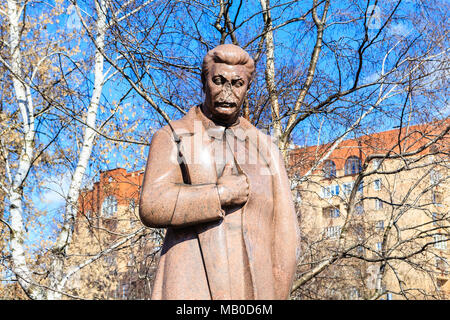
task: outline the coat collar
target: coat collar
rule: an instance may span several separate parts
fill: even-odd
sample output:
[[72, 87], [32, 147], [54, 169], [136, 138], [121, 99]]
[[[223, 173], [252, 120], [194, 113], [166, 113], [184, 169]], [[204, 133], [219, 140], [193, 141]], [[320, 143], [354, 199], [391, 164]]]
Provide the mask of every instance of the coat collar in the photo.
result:
[[242, 117], [239, 117], [237, 123], [227, 128], [216, 124], [210, 119], [204, 115], [202, 111], [200, 106], [195, 106], [189, 110], [187, 118], [191, 120], [190, 123], [193, 124], [193, 121], [201, 121], [204, 129], [209, 136], [219, 140], [223, 139], [224, 131], [227, 130], [227, 134], [229, 133], [233, 135], [238, 139], [244, 142], [247, 136], [245, 131], [251, 129], [252, 125], [248, 121]]

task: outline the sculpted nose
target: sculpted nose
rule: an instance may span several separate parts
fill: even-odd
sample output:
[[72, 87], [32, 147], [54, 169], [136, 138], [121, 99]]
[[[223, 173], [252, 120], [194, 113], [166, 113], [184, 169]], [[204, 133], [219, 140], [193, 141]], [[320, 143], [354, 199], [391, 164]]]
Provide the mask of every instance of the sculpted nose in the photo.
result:
[[225, 99], [227, 99], [232, 96], [232, 88], [230, 83], [225, 83], [224, 88], [223, 90]]

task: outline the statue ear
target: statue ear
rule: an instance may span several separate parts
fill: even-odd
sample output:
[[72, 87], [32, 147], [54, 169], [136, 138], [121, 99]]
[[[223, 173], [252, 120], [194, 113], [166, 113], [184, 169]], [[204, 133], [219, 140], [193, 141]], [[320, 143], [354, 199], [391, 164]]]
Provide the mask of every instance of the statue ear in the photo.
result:
[[201, 75], [202, 87], [202, 91], [205, 92], [205, 88], [206, 78], [203, 72]]

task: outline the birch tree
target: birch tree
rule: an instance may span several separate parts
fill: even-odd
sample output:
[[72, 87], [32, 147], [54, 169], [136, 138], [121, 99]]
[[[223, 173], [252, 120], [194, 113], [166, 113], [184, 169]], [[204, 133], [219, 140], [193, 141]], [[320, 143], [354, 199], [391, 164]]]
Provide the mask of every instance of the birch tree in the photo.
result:
[[[78, 198], [97, 133], [97, 115], [99, 108], [103, 86], [109, 74], [104, 70], [104, 60], [100, 51], [103, 47], [107, 30], [105, 1], [95, 1], [95, 11], [97, 16], [94, 27], [96, 48], [94, 54], [93, 80], [94, 86], [85, 115], [81, 117], [86, 120], [82, 123], [83, 134], [74, 172], [70, 174], [71, 180], [66, 201], [63, 223], [53, 246], [49, 250], [51, 254], [50, 265], [47, 271], [49, 281], [45, 285], [38, 283], [31, 269], [24, 243], [25, 239], [24, 210], [25, 206], [23, 190], [36, 159], [43, 151], [35, 148], [39, 144], [35, 128], [37, 119], [36, 114], [40, 113], [41, 117], [45, 116], [45, 111], [35, 110], [33, 92], [44, 95], [42, 87], [37, 87], [33, 78], [46, 70], [39, 69], [41, 62], [61, 53], [55, 51], [51, 52], [41, 58], [36, 65], [27, 65], [28, 61], [24, 57], [23, 37], [22, 32], [25, 27], [20, 21], [27, 20], [26, 9], [34, 3], [28, 2], [8, 1], [6, 12], [2, 12], [9, 23], [9, 39], [7, 46], [10, 50], [8, 59], [0, 60], [7, 69], [14, 85], [15, 103], [21, 115], [23, 135], [20, 142], [21, 148], [16, 166], [10, 163], [11, 159], [5, 146], [2, 150], [6, 165], [8, 183], [3, 185], [9, 204], [9, 222], [2, 221], [10, 228], [9, 246], [12, 256], [12, 270], [25, 293], [32, 299], [60, 299], [64, 290], [66, 250], [72, 239], [73, 228], [77, 217]], [[50, 108], [60, 108], [64, 111], [65, 107], [60, 105], [49, 96], [38, 97], [53, 103]], [[23, 71], [23, 66], [32, 70], [31, 77]], [[60, 70], [64, 77], [65, 70]], [[65, 90], [64, 94], [71, 93]]]

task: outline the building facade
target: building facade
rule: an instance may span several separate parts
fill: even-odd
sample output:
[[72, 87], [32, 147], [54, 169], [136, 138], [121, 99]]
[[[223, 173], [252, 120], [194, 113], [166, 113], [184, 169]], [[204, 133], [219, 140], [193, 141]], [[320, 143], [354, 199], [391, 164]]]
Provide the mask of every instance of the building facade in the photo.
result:
[[[331, 299], [445, 299], [450, 297], [449, 274], [449, 182], [448, 135], [430, 144], [440, 131], [434, 126], [415, 126], [404, 130], [397, 129], [343, 141], [334, 149], [332, 144], [297, 149], [292, 151], [289, 158], [294, 194], [297, 204], [302, 235], [303, 256], [300, 262], [300, 275], [330, 257], [336, 257], [336, 261], [299, 295], [303, 298], [325, 297]], [[326, 161], [320, 161], [327, 155]]]

